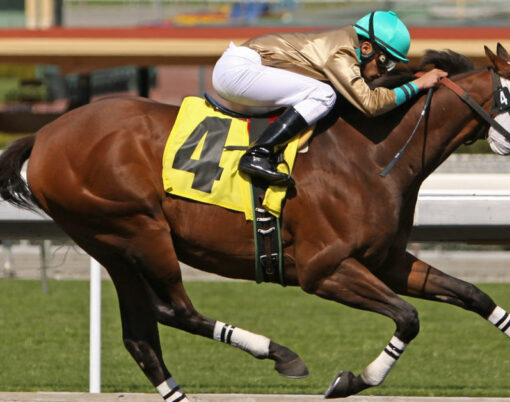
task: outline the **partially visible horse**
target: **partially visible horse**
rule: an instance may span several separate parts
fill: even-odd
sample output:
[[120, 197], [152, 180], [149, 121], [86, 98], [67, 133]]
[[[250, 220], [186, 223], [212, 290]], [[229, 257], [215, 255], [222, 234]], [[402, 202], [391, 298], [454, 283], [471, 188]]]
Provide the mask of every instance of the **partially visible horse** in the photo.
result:
[[[204, 316], [195, 310], [183, 287], [178, 260], [200, 269], [232, 278], [255, 280], [253, 230], [242, 214], [169, 195], [163, 189], [161, 174], [163, 149], [179, 108], [141, 99], [109, 99], [96, 102], [69, 112], [43, 128], [35, 135], [14, 142], [0, 157], [0, 194], [8, 202], [31, 209], [42, 208], [79, 245], [107, 269], [117, 290], [122, 320], [124, 344], [145, 374], [165, 399], [171, 401], [188, 400], [163, 363], [157, 325], [161, 323], [238, 347], [258, 358], [273, 359], [278, 373], [293, 378], [307, 376], [307, 368], [295, 353], [267, 338]], [[383, 314], [395, 322], [396, 330], [387, 347], [359, 376], [343, 371], [334, 379], [325, 395], [329, 398], [351, 395], [381, 383], [405, 348], [419, 332], [418, 311], [397, 294], [453, 304], [476, 313], [509, 335], [510, 319], [505, 311], [474, 285], [452, 277], [422, 261], [406, 251], [419, 188], [424, 179], [462, 143], [486, 132], [488, 125], [448, 88], [440, 87], [435, 91], [426, 120], [393, 170], [385, 178], [378, 175], [403, 144], [419, 117], [426, 98], [421, 96], [413, 103], [378, 118], [368, 119], [343, 102], [319, 124], [308, 153], [298, 157], [293, 174], [297, 186], [289, 190], [281, 221], [284, 253], [284, 276], [287, 284], [301, 287], [306, 292], [353, 307]], [[451, 78], [488, 112], [493, 96], [490, 70], [464, 72]], [[510, 79], [510, 60], [505, 50], [498, 45], [498, 55], [486, 51], [497, 76]], [[22, 163], [28, 159], [27, 186], [20, 174]]]

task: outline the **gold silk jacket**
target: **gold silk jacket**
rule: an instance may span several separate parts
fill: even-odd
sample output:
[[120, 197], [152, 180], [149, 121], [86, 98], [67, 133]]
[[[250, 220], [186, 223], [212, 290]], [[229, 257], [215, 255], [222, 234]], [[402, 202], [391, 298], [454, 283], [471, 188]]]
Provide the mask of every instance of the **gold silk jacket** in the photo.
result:
[[258, 52], [261, 56], [263, 65], [284, 69], [322, 81], [329, 81], [337, 91], [367, 116], [376, 116], [387, 112], [397, 106], [395, 91], [382, 87], [371, 90], [361, 75], [361, 66], [356, 51], [360, 46], [357, 34], [352, 25], [339, 28], [320, 31], [267, 34], [253, 38], [242, 44]]

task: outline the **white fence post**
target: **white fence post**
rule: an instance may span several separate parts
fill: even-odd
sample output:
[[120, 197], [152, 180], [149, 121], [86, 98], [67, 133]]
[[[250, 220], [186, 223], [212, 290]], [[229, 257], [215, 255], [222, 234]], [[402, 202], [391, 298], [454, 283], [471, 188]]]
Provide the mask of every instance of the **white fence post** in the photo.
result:
[[101, 266], [97, 261], [92, 258], [90, 260], [90, 349], [89, 382], [89, 393], [101, 393]]

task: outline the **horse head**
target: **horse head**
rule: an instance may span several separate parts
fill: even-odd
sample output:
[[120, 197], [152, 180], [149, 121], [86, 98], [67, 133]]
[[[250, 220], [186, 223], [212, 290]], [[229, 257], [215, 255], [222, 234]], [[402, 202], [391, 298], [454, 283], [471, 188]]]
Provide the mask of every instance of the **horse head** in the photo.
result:
[[497, 54], [495, 54], [485, 45], [485, 52], [487, 57], [491, 63], [494, 72], [492, 76], [494, 90], [494, 105], [491, 111], [497, 114], [494, 119], [500, 128], [492, 124], [488, 132], [488, 141], [492, 150], [496, 153], [502, 155], [510, 155], [510, 56], [504, 47], [498, 42], [497, 49]]

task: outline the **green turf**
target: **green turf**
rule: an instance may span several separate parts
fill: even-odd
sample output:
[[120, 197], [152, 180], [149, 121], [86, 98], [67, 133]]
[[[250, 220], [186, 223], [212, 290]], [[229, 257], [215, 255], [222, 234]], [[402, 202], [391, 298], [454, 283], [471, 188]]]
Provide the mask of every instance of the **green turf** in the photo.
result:
[[[271, 361], [260, 361], [232, 347], [165, 327], [160, 330], [165, 359], [175, 378], [188, 393], [214, 392], [261, 393], [323, 393], [339, 370], [351, 370], [358, 373], [380, 352], [392, 335], [394, 327], [390, 320], [377, 315], [348, 308], [308, 295], [297, 289], [247, 283], [196, 282], [185, 285], [196, 308], [207, 316], [266, 335], [298, 352], [310, 368], [310, 376], [303, 380], [291, 380], [281, 377], [273, 370]], [[0, 280], [0, 391], [86, 391], [88, 387], [88, 283], [83, 281], [50, 281], [50, 294], [43, 295], [38, 281]], [[489, 324], [472, 313], [448, 305], [408, 299], [419, 309], [422, 331], [408, 348], [383, 385], [363, 394], [453, 396], [510, 396], [510, 340]], [[107, 392], [153, 392], [152, 388], [122, 345], [119, 315], [115, 293], [110, 282], [103, 282], [102, 391]], [[486, 284], [480, 286], [500, 305], [510, 310], [510, 284]]]

